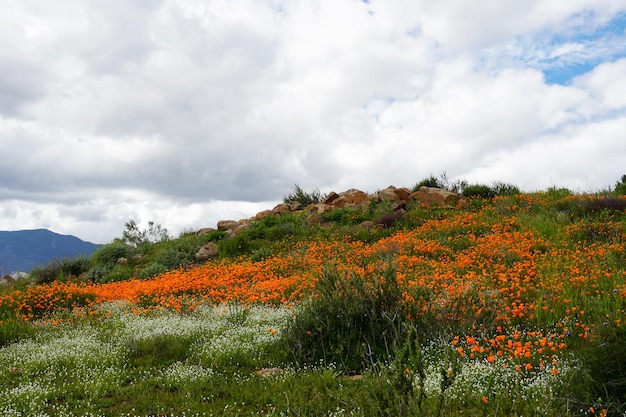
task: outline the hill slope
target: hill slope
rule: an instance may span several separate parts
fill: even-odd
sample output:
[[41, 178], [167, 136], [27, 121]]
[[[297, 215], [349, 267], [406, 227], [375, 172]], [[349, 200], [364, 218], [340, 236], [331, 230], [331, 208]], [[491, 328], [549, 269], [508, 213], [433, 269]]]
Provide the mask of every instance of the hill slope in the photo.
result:
[[17, 271], [27, 272], [37, 265], [48, 264], [51, 260], [84, 255], [89, 257], [100, 245], [84, 241], [74, 236], [57, 234], [46, 229], [37, 229], [35, 230], [5, 231], [0, 231], [0, 273], [5, 274]]

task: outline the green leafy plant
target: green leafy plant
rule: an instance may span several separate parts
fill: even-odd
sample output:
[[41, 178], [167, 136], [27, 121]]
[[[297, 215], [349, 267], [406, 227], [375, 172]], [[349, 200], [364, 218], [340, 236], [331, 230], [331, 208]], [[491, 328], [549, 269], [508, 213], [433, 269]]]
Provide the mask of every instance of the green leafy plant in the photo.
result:
[[623, 175], [619, 181], [617, 181], [615, 186], [614, 193], [617, 195], [626, 195], [626, 175]]
[[305, 207], [309, 205], [321, 202], [326, 197], [318, 189], [308, 192], [303, 190], [298, 184], [295, 184], [292, 192], [284, 197], [283, 200], [286, 203], [299, 203]]

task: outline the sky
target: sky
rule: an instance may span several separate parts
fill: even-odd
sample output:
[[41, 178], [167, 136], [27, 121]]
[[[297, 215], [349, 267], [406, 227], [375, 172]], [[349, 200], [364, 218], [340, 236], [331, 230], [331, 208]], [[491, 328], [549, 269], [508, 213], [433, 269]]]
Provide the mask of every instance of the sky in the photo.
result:
[[280, 202], [297, 184], [305, 190], [340, 191], [355, 188], [371, 193], [391, 185], [409, 188], [430, 175], [485, 184], [499, 181], [516, 185], [524, 192], [564, 186], [577, 193], [611, 188], [626, 172], [626, 3], [622, 0], [485, 0], [478, 3], [459, 0], [59, 0], [0, 0], [0, 230], [46, 229], [102, 244], [122, 235], [125, 223], [132, 219], [144, 228], [150, 220], [167, 228], [172, 236], [204, 227], [215, 227], [218, 220], [247, 218]]

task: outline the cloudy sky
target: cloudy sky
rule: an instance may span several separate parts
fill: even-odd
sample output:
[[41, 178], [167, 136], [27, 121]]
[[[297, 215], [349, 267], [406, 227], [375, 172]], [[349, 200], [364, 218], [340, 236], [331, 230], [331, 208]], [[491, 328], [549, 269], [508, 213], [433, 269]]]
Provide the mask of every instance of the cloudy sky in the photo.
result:
[[0, 0], [0, 230], [44, 228], [103, 244], [120, 235], [130, 218], [144, 225], [151, 220], [166, 227], [174, 236], [184, 230], [215, 226], [216, 220], [248, 217], [279, 202], [297, 183], [306, 190], [337, 191], [355, 187], [370, 193], [390, 185], [410, 187], [431, 174], [489, 184], [496, 180], [512, 183], [529, 192], [559, 185], [581, 192], [608, 188], [626, 173], [626, 3], [622, 0], [485, 0], [479, 3], [460, 0], [59, 0]]

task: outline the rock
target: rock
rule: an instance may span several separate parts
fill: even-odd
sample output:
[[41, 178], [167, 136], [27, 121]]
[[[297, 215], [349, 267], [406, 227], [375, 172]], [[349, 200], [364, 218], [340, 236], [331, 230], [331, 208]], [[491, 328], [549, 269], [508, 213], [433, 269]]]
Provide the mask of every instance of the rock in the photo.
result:
[[362, 206], [368, 205], [370, 201], [368, 194], [362, 191], [355, 189], [351, 189], [344, 192], [340, 193], [338, 198], [334, 199], [332, 202], [332, 206], [339, 208], [353, 207]]
[[217, 222], [217, 226], [218, 230], [222, 231], [226, 231], [233, 230], [240, 226], [242, 224], [238, 221], [232, 220], [221, 220]]
[[336, 192], [332, 191], [333, 192], [330, 192], [322, 203], [325, 204], [329, 205], [333, 203], [339, 196]]
[[200, 249], [195, 255], [196, 260], [201, 261], [206, 261], [213, 258], [217, 257], [219, 254], [219, 248], [214, 242], [209, 242]]
[[272, 211], [268, 209], [267, 209], [257, 213], [254, 217], [254, 219], [258, 221], [261, 220], [270, 215], [272, 215]]
[[121, 257], [117, 259], [117, 263], [121, 265], [127, 265], [128, 263], [128, 259], [124, 257]]
[[322, 214], [330, 212], [336, 209], [336, 207], [335, 206], [323, 203], [318, 203], [310, 206], [310, 210], [318, 214]]
[[372, 229], [375, 225], [376, 224], [372, 221], [363, 221], [359, 226], [366, 229]]
[[290, 204], [286, 203], [281, 203], [274, 207], [271, 211], [272, 214], [277, 215], [281, 215], [285, 213], [291, 212], [291, 208]]
[[202, 236], [208, 235], [216, 231], [217, 231], [217, 229], [209, 227], [205, 228], [202, 228], [197, 231], [196, 234]]
[[456, 193], [438, 188], [422, 186], [419, 191], [412, 193], [412, 197], [416, 200], [420, 201], [423, 204], [452, 205], [456, 205], [459, 200], [459, 197]]
[[10, 275], [4, 275], [0, 281], [0, 285], [6, 286], [8, 287], [13, 285], [15, 281], [15, 279]]
[[406, 188], [397, 188], [393, 186], [390, 186], [385, 189], [378, 192], [378, 195], [381, 200], [387, 200], [398, 201], [409, 202], [413, 199], [411, 195], [411, 191]]

